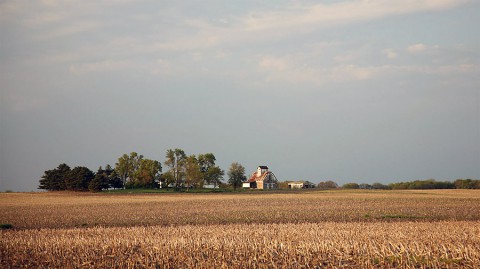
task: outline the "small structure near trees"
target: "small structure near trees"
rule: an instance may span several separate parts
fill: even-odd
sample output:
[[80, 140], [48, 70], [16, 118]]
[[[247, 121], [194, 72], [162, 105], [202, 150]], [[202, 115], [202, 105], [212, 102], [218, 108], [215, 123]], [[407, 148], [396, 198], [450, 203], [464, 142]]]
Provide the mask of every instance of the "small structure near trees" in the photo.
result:
[[243, 182], [242, 185], [243, 188], [258, 189], [277, 189], [278, 187], [278, 181], [275, 175], [270, 171], [269, 170], [267, 166], [258, 166], [257, 171], [253, 172], [249, 179], [248, 180]]
[[299, 182], [295, 181], [296, 182], [289, 182], [288, 184], [288, 188], [291, 189], [299, 189], [303, 188], [303, 182]]
[[316, 187], [314, 183], [307, 181], [292, 181], [287, 183], [289, 189], [299, 189], [314, 188]]

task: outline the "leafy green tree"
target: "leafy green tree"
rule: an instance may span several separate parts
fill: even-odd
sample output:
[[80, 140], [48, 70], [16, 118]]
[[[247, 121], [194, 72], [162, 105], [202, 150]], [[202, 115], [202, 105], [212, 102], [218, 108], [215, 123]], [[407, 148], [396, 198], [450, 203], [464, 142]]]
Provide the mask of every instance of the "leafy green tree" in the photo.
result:
[[391, 183], [388, 185], [390, 189], [396, 190], [401, 189], [408, 189], [409, 187], [409, 183], [407, 182], [399, 182], [395, 183]]
[[42, 189], [52, 191], [66, 190], [66, 183], [65, 185], [67, 175], [71, 170], [69, 166], [64, 163], [62, 164], [61, 164], [55, 169], [45, 171], [43, 176], [42, 177], [39, 181], [39, 185], [38, 189]]
[[224, 175], [224, 171], [217, 166], [215, 164], [216, 159], [213, 153], [208, 153], [204, 154], [199, 154], [198, 161], [199, 165], [204, 177], [204, 181], [208, 183], [209, 184], [213, 184], [215, 187], [220, 184], [222, 179]]
[[317, 186], [318, 188], [327, 189], [331, 189], [338, 188], [338, 184], [333, 181], [329, 180], [328, 181], [322, 182], [320, 182]]
[[167, 172], [162, 174], [161, 176], [160, 187], [162, 188], [166, 188], [173, 185], [174, 187], [175, 183], [175, 179], [173, 175], [174, 174], [169, 171]]
[[155, 160], [147, 159], [141, 159], [138, 169], [134, 172], [134, 187], [145, 187], [152, 188], [156, 187], [160, 179], [162, 170], [161, 163]]
[[167, 150], [166, 155], [166, 160], [164, 164], [168, 167], [168, 171], [166, 173], [166, 177], [171, 180], [172, 180], [175, 185], [175, 190], [180, 190], [184, 183], [185, 173], [185, 169], [186, 155], [184, 151], [177, 148], [173, 150], [171, 149]]
[[198, 162], [201, 168], [205, 171], [214, 166], [215, 166], [215, 163], [216, 159], [213, 153], [207, 153], [205, 154], [199, 154], [198, 158]]
[[347, 183], [343, 185], [342, 188], [349, 189], [358, 189], [360, 188], [359, 184], [355, 183]]
[[359, 183], [359, 188], [362, 189], [373, 189], [372, 185], [365, 183], [361, 183], [360, 185]]
[[119, 158], [115, 168], [116, 171], [122, 181], [122, 184], [124, 187], [129, 176], [131, 168], [130, 159], [128, 155], [126, 153]]
[[458, 179], [454, 181], [455, 188], [460, 189], [473, 189], [478, 188], [477, 186], [479, 182], [477, 181], [479, 180], [465, 179]]
[[391, 188], [390, 187], [386, 185], [376, 182], [372, 184], [372, 188], [375, 189], [382, 189], [386, 190]]
[[190, 187], [194, 187], [198, 188], [203, 186], [203, 180], [204, 176], [202, 173], [199, 162], [194, 154], [186, 158], [185, 163], [185, 181], [187, 188], [187, 192]]
[[123, 186], [126, 186], [128, 180], [129, 181], [133, 181], [134, 179], [134, 173], [136, 172], [140, 165], [141, 160], [143, 159], [143, 155], [139, 155], [135, 152], [131, 152], [130, 155], [125, 154], [119, 158], [115, 168], [119, 176], [122, 180]]
[[418, 180], [407, 182], [402, 182], [388, 184], [391, 189], [452, 189], [456, 187], [457, 186], [453, 183], [448, 181], [437, 181], [433, 179], [430, 179], [426, 180]]
[[224, 174], [225, 174], [224, 171], [217, 166], [212, 166], [214, 167], [210, 167], [205, 173], [204, 172], [207, 183], [212, 184], [213, 184], [215, 188], [221, 184]]
[[229, 177], [228, 181], [234, 188], [235, 191], [237, 187], [241, 187], [242, 183], [242, 182], [246, 180], [245, 172], [245, 168], [240, 164], [237, 162], [235, 162], [231, 164], [231, 165], [228, 172], [228, 177]]

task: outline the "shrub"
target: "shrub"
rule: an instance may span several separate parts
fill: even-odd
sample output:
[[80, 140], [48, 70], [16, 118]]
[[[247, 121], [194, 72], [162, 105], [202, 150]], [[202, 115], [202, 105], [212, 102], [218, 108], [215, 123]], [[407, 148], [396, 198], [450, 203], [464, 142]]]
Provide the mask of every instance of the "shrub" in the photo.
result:
[[7, 229], [12, 229], [13, 227], [13, 225], [11, 224], [0, 224], [0, 229], [4, 230]]
[[343, 185], [342, 188], [347, 189], [358, 189], [360, 188], [359, 184], [355, 183], [347, 183]]
[[389, 186], [385, 185], [381, 183], [375, 182], [377, 183], [373, 183], [372, 186], [373, 189], [390, 189]]
[[321, 182], [318, 184], [318, 188], [327, 189], [331, 189], [338, 188], [338, 184], [330, 180], [329, 181]]

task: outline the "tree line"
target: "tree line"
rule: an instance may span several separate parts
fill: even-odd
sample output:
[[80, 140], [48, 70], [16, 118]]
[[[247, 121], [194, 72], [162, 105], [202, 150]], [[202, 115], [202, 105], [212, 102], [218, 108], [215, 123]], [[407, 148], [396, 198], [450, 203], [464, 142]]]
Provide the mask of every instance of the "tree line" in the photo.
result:
[[[182, 149], [167, 149], [164, 164], [166, 171], [162, 174], [162, 163], [156, 160], [149, 159], [135, 152], [128, 154], [124, 154], [118, 158], [114, 168], [107, 164], [103, 169], [101, 165], [95, 173], [86, 167], [82, 166], [71, 168], [65, 163], [60, 164], [57, 168], [45, 171], [43, 176], [39, 181], [39, 189], [54, 191], [68, 190], [73, 191], [89, 191], [96, 192], [108, 189], [137, 188], [172, 188], [176, 190], [188, 190], [192, 188], [202, 188], [206, 184], [216, 188], [223, 183], [224, 172], [220, 167], [216, 165], [216, 159], [213, 153], [208, 153], [188, 156]], [[245, 169], [240, 163], [232, 163], [228, 172], [229, 177], [228, 182], [235, 189], [240, 186], [245, 178]]]
[[[468, 179], [458, 179], [452, 182], [450, 181], [437, 181], [434, 179], [428, 179], [426, 180], [418, 180], [403, 182], [391, 183], [387, 185], [380, 183], [367, 184], [365, 183], [357, 184], [359, 183], [347, 183], [341, 186], [341, 188], [348, 189], [375, 189], [394, 190], [417, 189], [480, 189], [480, 180]], [[319, 188], [327, 189], [332, 188], [337, 188], [339, 187], [336, 182], [330, 181], [325, 181], [318, 184]]]
[[[73, 191], [89, 191], [96, 192], [109, 189], [138, 188], [172, 188], [176, 190], [188, 190], [192, 188], [202, 188], [206, 185], [216, 188], [224, 184], [223, 179], [225, 173], [216, 163], [216, 159], [213, 153], [208, 153], [188, 156], [182, 149], [168, 149], [163, 164], [166, 170], [162, 174], [162, 163], [156, 160], [151, 160], [135, 152], [121, 155], [113, 167], [107, 164], [104, 169], [101, 165], [95, 173], [83, 165], [71, 168], [65, 163], [60, 164], [57, 168], [45, 171], [39, 182], [39, 189], [54, 191], [68, 190]], [[413, 189], [480, 189], [480, 179], [458, 179], [454, 181], [437, 181], [432, 179], [392, 183], [386, 185], [378, 182], [371, 184], [350, 182], [340, 186], [332, 180], [319, 182], [317, 187], [321, 189], [333, 189], [337, 188], [352, 189], [382, 189], [386, 190]], [[246, 180], [245, 169], [240, 163], [234, 161], [229, 168], [227, 183], [235, 189], [242, 187], [242, 182]], [[279, 182], [280, 188], [286, 188], [288, 182]]]

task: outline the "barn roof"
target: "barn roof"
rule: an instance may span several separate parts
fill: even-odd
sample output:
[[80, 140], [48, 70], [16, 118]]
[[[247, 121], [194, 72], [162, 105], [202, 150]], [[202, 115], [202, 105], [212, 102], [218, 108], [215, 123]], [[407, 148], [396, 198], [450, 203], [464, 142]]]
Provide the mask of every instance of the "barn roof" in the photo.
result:
[[266, 175], [272, 173], [268, 171], [263, 173], [259, 176], [257, 176], [257, 172], [252, 173], [251, 177], [246, 181], [248, 182], [254, 182], [263, 180], [266, 176]]

